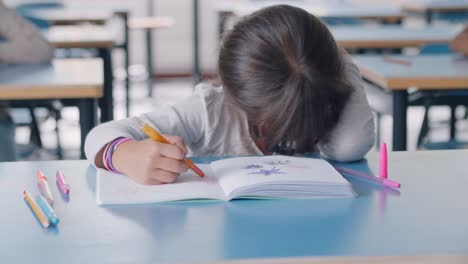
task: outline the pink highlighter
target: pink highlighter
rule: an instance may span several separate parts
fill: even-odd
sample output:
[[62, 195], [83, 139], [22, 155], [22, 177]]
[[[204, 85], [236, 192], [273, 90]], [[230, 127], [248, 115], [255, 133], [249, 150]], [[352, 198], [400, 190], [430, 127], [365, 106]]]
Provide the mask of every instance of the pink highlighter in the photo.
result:
[[379, 174], [380, 178], [385, 179], [389, 178], [388, 177], [387, 156], [387, 148], [386, 143], [382, 143], [380, 149], [380, 161]]
[[66, 183], [62, 173], [59, 171], [58, 170], [56, 174], [57, 184], [60, 190], [63, 194], [68, 195], [70, 194], [70, 188], [68, 184]]

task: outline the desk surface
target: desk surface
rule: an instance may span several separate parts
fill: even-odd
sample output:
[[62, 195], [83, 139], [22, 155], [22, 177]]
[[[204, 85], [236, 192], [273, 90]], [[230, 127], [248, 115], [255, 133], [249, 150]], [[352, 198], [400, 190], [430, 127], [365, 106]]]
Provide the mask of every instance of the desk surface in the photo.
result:
[[[389, 169], [390, 177], [403, 183], [401, 191], [394, 191], [357, 181], [352, 181], [355, 190], [361, 195], [357, 198], [341, 199], [243, 200], [228, 202], [181, 202], [149, 205], [97, 206], [95, 202], [95, 170], [85, 161], [23, 162], [11, 163], [0, 163], [1, 208], [0, 229], [0, 241], [0, 263], [31, 263], [39, 258], [42, 263], [153, 263], [188, 260], [203, 262], [232, 259], [316, 256], [384, 256], [440, 254], [468, 254], [468, 191], [468, 167], [464, 166], [468, 156], [468, 151], [407, 152], [389, 153]], [[52, 192], [56, 199], [55, 207], [61, 222], [57, 228], [46, 230], [42, 228], [22, 199], [22, 190], [29, 190], [33, 195], [37, 193], [35, 173], [39, 168], [50, 178]], [[55, 185], [54, 174], [57, 169], [63, 172], [71, 188], [71, 196], [68, 203], [61, 198]], [[342, 165], [347, 167], [377, 173], [378, 155], [370, 153], [366, 162]]]
[[353, 59], [359, 68], [363, 77], [375, 83], [384, 88], [392, 90], [404, 90], [414, 86], [421, 90], [442, 89], [468, 89], [468, 58], [463, 58], [458, 55], [425, 55], [415, 56], [393, 55], [389, 57], [409, 61], [412, 65], [404, 65], [385, 61], [381, 55], [352, 55]]
[[95, 26], [88, 25], [84, 26], [54, 26], [45, 31], [44, 34], [50, 43], [51, 42], [56, 48], [110, 48], [113, 46], [115, 38], [111, 32], [107, 28], [103, 26]]
[[414, 12], [449, 12], [464, 11], [468, 11], [468, 0], [436, 0], [434, 1], [425, 1], [421, 2], [415, 1], [410, 1], [402, 5], [402, 9], [407, 11]]
[[103, 92], [103, 67], [101, 59], [56, 59], [51, 64], [29, 65], [0, 65], [0, 99], [7, 100], [32, 99], [53, 99], [76, 98], [97, 98], [102, 96]]
[[329, 27], [337, 43], [344, 48], [400, 48], [414, 46], [421, 46], [434, 43], [448, 43], [464, 28], [461, 26], [438, 26], [440, 27], [428, 26], [411, 28], [394, 25], [365, 25], [363, 26], [333, 26]]
[[[380, 7], [374, 6], [349, 4], [345, 3], [341, 4], [336, 4], [316, 3], [312, 4], [299, 1], [289, 1], [287, 4], [302, 8], [314, 15], [320, 17], [346, 17], [368, 19], [399, 19], [404, 18], [404, 15], [399, 8], [393, 7]], [[244, 16], [252, 13], [262, 8], [275, 4], [284, 4], [284, 2], [276, 1], [261, 1], [253, 2], [217, 1], [215, 8], [219, 12], [230, 12], [238, 16]]]
[[55, 9], [36, 11], [31, 14], [37, 17], [48, 21], [52, 24], [59, 25], [67, 25], [71, 24], [84, 23], [103, 24], [107, 22], [112, 16], [113, 12], [109, 10], [89, 9]]
[[129, 19], [129, 28], [132, 29], [149, 29], [154, 30], [158, 29], [169, 28], [173, 26], [175, 21], [173, 17], [167, 16], [160, 16], [156, 17], [152, 16], [148, 16], [144, 17], [133, 17]]

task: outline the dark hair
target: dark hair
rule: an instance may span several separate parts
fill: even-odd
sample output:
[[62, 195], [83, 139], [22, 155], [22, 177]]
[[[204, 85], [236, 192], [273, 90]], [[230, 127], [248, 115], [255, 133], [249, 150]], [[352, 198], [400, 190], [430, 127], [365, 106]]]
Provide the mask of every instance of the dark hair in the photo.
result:
[[244, 18], [224, 37], [220, 50], [218, 66], [220, 78], [226, 92], [226, 98], [231, 101], [247, 113], [250, 122], [256, 123], [265, 122], [265, 135], [270, 144], [278, 144], [286, 142], [293, 142], [299, 152], [315, 151], [315, 144], [328, 133], [336, 124], [352, 89], [345, 78], [343, 58], [330, 32], [320, 20], [302, 9], [286, 5], [277, 5], [262, 9]]

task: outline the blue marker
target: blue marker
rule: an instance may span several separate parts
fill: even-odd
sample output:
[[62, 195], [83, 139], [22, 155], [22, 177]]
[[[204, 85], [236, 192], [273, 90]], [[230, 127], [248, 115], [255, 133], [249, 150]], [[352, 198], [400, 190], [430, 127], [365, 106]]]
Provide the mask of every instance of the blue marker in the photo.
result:
[[43, 211], [49, 220], [52, 225], [57, 225], [59, 222], [59, 220], [51, 206], [49, 204], [46, 198], [41, 195], [39, 195], [39, 197], [37, 200], [37, 202], [40, 207]]

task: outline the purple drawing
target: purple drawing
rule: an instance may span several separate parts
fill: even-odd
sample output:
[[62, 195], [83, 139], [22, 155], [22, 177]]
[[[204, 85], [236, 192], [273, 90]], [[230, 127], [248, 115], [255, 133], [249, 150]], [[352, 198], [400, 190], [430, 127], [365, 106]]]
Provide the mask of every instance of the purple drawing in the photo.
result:
[[270, 168], [272, 169], [261, 169], [258, 171], [252, 172], [247, 174], [258, 174], [266, 176], [268, 176], [276, 174], [287, 174], [287, 173], [282, 171], [279, 169], [275, 167]]
[[263, 166], [259, 164], [250, 164], [246, 166], [245, 169], [256, 169], [263, 168]]
[[289, 160], [280, 160], [276, 161], [270, 161], [266, 162], [266, 164], [273, 165], [289, 165], [291, 161]]

